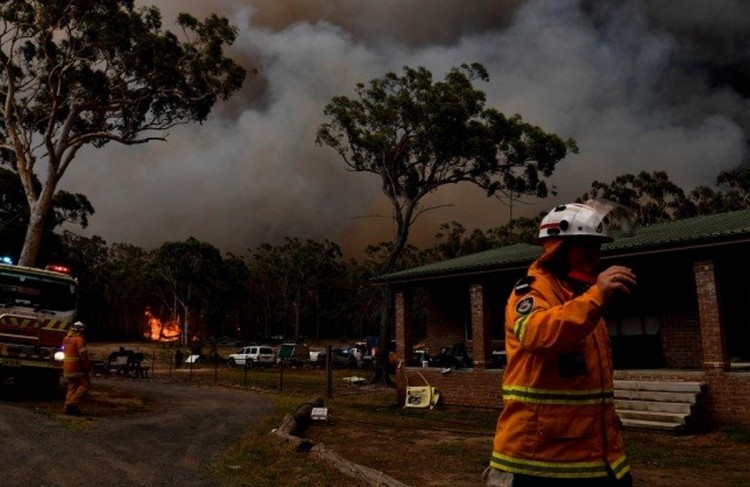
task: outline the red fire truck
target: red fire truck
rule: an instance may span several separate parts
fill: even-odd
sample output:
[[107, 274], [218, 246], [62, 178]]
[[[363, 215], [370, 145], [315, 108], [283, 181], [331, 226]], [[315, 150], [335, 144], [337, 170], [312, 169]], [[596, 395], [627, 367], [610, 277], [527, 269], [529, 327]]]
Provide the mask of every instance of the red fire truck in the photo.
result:
[[41, 387], [48, 392], [53, 392], [57, 389], [62, 371], [63, 354], [61, 348], [63, 340], [75, 318], [77, 307], [77, 282], [66, 267], [52, 266], [42, 269], [11, 265], [7, 259], [0, 264], [0, 380], [2, 384], [29, 384]]

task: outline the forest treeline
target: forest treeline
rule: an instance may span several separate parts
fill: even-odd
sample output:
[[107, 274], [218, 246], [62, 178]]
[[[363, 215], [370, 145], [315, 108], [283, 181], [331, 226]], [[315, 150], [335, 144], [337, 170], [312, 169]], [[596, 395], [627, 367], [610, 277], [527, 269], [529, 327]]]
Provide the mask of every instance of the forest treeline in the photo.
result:
[[[286, 340], [321, 338], [359, 338], [378, 333], [381, 296], [371, 278], [381, 275], [392, 243], [383, 242], [367, 246], [361, 259], [345, 258], [338, 243], [289, 236], [279, 243], [264, 243], [248, 249], [243, 255], [224, 254], [212, 244], [192, 238], [178, 242], [167, 242], [150, 251], [128, 243], [109, 243], [99, 237], [83, 237], [70, 231], [59, 231], [64, 222], [84, 225], [93, 208], [83, 195], [63, 195], [57, 203], [54, 221], [46, 231], [43, 258], [48, 262], [63, 262], [69, 265], [80, 282], [79, 317], [90, 325], [91, 340], [141, 340], [149, 331], [149, 316], [179, 323], [187, 339], [205, 341], [226, 336], [250, 342], [282, 335]], [[603, 198], [627, 207], [639, 226], [695, 216], [750, 208], [750, 165], [718, 174], [715, 188], [701, 186], [687, 192], [672, 182], [664, 171], [622, 175], [607, 183], [595, 181], [579, 199]], [[437, 230], [434, 243], [426, 248], [406, 247], [397, 267], [408, 268], [533, 239], [542, 214], [535, 217], [519, 217], [495, 228], [467, 230], [459, 221], [444, 223]], [[13, 185], [0, 176], [0, 191], [4, 196], [0, 214], [5, 222], [0, 229], [1, 252], [11, 255], [19, 251], [23, 224], [22, 205], [13, 204], [21, 195], [12, 193]]]

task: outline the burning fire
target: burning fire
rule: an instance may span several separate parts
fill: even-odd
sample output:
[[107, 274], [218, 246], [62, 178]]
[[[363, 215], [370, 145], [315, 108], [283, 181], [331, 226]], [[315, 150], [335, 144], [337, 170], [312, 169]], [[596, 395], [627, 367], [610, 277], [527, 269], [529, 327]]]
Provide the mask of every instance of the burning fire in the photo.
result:
[[145, 337], [153, 341], [166, 342], [174, 342], [179, 340], [181, 332], [181, 328], [178, 319], [174, 319], [169, 321], [164, 322], [157, 317], [147, 308], [145, 314], [148, 326], [147, 330], [144, 334]]

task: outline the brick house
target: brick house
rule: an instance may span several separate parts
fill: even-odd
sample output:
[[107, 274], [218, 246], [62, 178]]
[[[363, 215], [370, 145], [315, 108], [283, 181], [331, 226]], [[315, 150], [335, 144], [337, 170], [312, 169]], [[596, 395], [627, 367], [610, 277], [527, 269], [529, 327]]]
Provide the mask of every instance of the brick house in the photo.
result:
[[[638, 278], [638, 288], [635, 294], [615, 307], [607, 318], [612, 344], [616, 380], [642, 380], [699, 381], [705, 385], [707, 418], [713, 423], [750, 425], [750, 209], [663, 223], [640, 228], [633, 236], [620, 238], [602, 247], [603, 265], [620, 264], [632, 267]], [[445, 404], [500, 408], [502, 404], [501, 392], [504, 304], [512, 287], [542, 250], [533, 244], [516, 244], [381, 276], [380, 281], [390, 286], [394, 298], [396, 353], [401, 363], [397, 376], [399, 399], [404, 397], [406, 385], [422, 385], [423, 379], [438, 389]], [[465, 347], [471, 359], [468, 367], [448, 370], [441, 367], [422, 368], [415, 360], [414, 346], [418, 343], [426, 347], [432, 355], [452, 346]]]

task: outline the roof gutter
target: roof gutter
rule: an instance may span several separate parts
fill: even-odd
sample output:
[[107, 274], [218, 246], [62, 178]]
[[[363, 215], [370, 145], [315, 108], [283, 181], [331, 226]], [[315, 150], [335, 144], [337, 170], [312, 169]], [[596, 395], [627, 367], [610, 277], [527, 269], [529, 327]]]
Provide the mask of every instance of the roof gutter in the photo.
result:
[[[506, 267], [491, 267], [487, 269], [476, 268], [475, 270], [469, 269], [458, 272], [451, 272], [450, 270], [440, 273], [429, 273], [422, 275], [415, 275], [410, 277], [391, 279], [373, 279], [373, 282], [391, 285], [397, 285], [418, 282], [432, 281], [451, 278], [458, 278], [470, 276], [479, 276], [527, 269], [529, 263], [536, 259], [531, 260], [520, 262], [512, 266]], [[619, 258], [633, 257], [693, 250], [708, 249], [722, 246], [722, 247], [746, 244], [750, 244], [750, 238], [745, 238], [741, 240], [728, 242], [724, 241], [692, 245], [685, 245], [673, 248], [666, 248], [662, 247], [650, 250], [640, 251], [635, 251], [627, 253], [615, 253], [601, 256], [603, 261], [607, 261]]]

